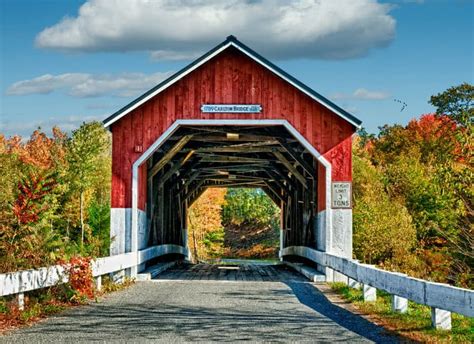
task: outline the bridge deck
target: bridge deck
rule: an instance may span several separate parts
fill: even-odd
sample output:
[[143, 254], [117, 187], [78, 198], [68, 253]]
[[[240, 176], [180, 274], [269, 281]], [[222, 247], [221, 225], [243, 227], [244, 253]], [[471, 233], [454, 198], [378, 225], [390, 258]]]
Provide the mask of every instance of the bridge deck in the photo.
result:
[[301, 275], [296, 273], [290, 268], [284, 265], [239, 264], [227, 264], [223, 265], [209, 264], [180, 264], [158, 275], [156, 279], [161, 280], [202, 280], [225, 281], [251, 281], [255, 282], [262, 281], [298, 281], [302, 282], [307, 280]]

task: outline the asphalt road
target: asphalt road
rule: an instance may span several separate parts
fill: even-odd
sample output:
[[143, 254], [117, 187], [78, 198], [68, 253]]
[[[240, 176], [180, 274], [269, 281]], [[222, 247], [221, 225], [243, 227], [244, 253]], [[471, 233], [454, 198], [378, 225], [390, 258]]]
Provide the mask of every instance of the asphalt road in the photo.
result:
[[183, 279], [140, 282], [125, 290], [111, 294], [90, 305], [74, 308], [29, 327], [14, 331], [5, 336], [0, 336], [0, 343], [87, 342], [161, 342], [165, 343], [205, 341], [233, 342], [240, 341], [292, 342], [374, 342], [389, 343], [398, 342], [397, 338], [386, 334], [384, 330], [362, 318], [332, 304], [310, 283], [305, 281], [296, 273], [285, 273], [283, 281], [248, 281]]

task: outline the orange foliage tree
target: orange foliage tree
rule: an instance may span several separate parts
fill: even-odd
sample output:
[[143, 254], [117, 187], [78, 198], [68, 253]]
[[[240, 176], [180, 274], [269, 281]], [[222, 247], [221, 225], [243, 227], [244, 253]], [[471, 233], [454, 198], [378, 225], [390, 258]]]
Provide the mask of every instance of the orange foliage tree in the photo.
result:
[[225, 197], [227, 190], [223, 188], [210, 188], [205, 191], [194, 203], [189, 209], [188, 216], [188, 244], [193, 254], [193, 258], [196, 260], [210, 258], [220, 255], [222, 253], [224, 240], [224, 230], [222, 225], [221, 208], [224, 203]]

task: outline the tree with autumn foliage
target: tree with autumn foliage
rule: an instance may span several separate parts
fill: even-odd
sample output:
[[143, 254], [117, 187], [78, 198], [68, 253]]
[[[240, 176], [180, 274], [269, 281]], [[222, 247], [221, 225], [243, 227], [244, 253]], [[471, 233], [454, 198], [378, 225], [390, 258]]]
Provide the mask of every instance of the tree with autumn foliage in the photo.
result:
[[192, 252], [193, 260], [198, 261], [201, 259], [214, 258], [219, 256], [223, 253], [224, 233], [224, 229], [222, 224], [221, 209], [224, 203], [227, 190], [223, 188], [209, 188], [193, 203], [189, 209], [188, 216], [188, 246]]
[[57, 251], [60, 245], [59, 233], [54, 229], [54, 224], [58, 216], [60, 193], [59, 181], [64, 164], [64, 134], [58, 129], [54, 127], [51, 139], [38, 130], [33, 133], [29, 140], [23, 143], [20, 137], [14, 137], [10, 139], [0, 136], [0, 163], [3, 167], [0, 183], [0, 270], [5, 271], [11, 271], [23, 267], [39, 266], [44, 263], [54, 262], [57, 257]]
[[392, 212], [395, 207], [403, 207], [394, 213], [393, 217], [408, 216], [403, 232], [403, 241], [410, 236], [414, 226], [416, 234], [416, 243], [411, 248], [407, 246], [406, 258], [401, 262], [393, 258], [376, 260], [375, 263], [387, 265], [423, 278], [472, 287], [474, 282], [472, 268], [474, 264], [473, 200], [472, 135], [473, 102], [474, 96], [473, 87], [464, 83], [432, 97], [430, 102], [437, 107], [437, 113], [424, 115], [409, 122], [407, 126], [395, 125], [382, 127], [377, 138], [363, 133], [360, 140], [356, 141], [354, 153], [354, 194], [355, 200], [354, 219], [354, 247], [357, 258], [365, 259], [362, 247], [372, 247], [385, 233], [388, 219], [381, 221], [377, 220], [379, 233], [372, 231], [370, 235], [359, 235], [368, 231], [367, 219], [376, 216], [383, 216], [384, 209], [372, 209], [364, 214], [370, 191], [362, 189], [362, 176], [370, 170], [379, 177], [368, 183], [373, 188], [379, 182], [379, 195], [385, 195]]
[[[2, 170], [0, 177], [0, 272], [4, 272], [53, 264], [77, 254], [94, 255], [108, 255], [110, 174], [110, 142], [109, 135], [99, 123], [88, 123], [82, 125], [71, 137], [57, 128], [53, 128], [52, 135], [48, 136], [40, 130], [35, 130], [29, 139], [25, 141], [17, 136], [8, 139], [0, 134], [0, 163]], [[79, 172], [88, 169], [94, 174], [93, 178], [84, 177], [84, 185], [80, 185]], [[80, 245], [83, 241], [81, 235], [76, 235], [83, 227], [90, 230], [84, 245]], [[84, 197], [81, 208], [80, 201], [81, 191]], [[87, 161], [78, 158], [82, 153]], [[93, 168], [89, 168], [89, 163], [94, 164]]]

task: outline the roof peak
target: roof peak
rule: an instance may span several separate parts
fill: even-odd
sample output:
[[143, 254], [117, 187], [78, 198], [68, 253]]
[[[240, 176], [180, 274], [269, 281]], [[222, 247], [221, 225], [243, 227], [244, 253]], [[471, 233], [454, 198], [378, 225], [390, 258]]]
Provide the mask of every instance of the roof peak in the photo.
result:
[[275, 65], [241, 42], [233, 35], [228, 35], [226, 40], [216, 46], [205, 54], [159, 84], [107, 118], [102, 123], [107, 127], [127, 114], [177, 81], [231, 46], [235, 47], [250, 58], [295, 87], [356, 127], [360, 127], [361, 121], [329, 100], [307, 86]]

